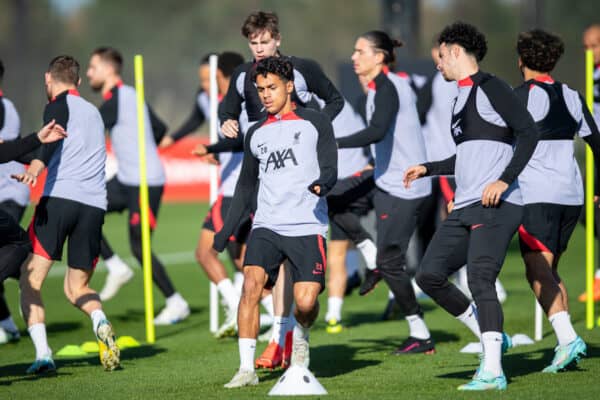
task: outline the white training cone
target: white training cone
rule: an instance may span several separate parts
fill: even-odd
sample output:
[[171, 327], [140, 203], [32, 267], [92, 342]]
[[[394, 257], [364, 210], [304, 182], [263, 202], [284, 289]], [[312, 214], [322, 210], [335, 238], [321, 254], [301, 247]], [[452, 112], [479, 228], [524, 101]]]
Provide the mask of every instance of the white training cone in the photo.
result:
[[308, 369], [301, 366], [296, 365], [290, 367], [280, 378], [268, 394], [270, 396], [283, 396], [306, 395], [324, 395], [328, 393], [325, 389]]

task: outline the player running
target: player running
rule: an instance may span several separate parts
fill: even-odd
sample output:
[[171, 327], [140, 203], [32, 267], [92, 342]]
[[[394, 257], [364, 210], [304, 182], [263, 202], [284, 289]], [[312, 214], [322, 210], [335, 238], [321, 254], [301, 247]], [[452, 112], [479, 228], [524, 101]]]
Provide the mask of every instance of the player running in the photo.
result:
[[409, 336], [394, 353], [398, 354], [421, 353], [433, 353], [435, 349], [430, 333], [422, 317], [423, 313], [415, 295], [405, 263], [406, 252], [410, 238], [414, 231], [417, 217], [424, 198], [431, 193], [431, 184], [429, 179], [422, 181], [408, 189], [402, 186], [400, 179], [407, 166], [426, 161], [425, 147], [413, 94], [408, 82], [390, 71], [395, 61], [394, 48], [402, 45], [399, 41], [391, 39], [384, 31], [369, 31], [357, 39], [352, 57], [355, 73], [368, 82], [368, 88], [366, 108], [368, 127], [351, 135], [337, 139], [338, 148], [359, 147], [374, 144], [375, 150], [374, 191], [373, 200], [377, 221], [377, 270], [368, 270], [360, 293], [365, 294], [372, 290], [380, 279], [384, 279], [392, 291], [409, 325]]
[[[90, 59], [87, 75], [91, 89], [101, 93], [105, 101], [100, 108], [105, 127], [110, 132], [113, 148], [118, 164], [118, 174], [107, 183], [108, 203], [107, 212], [122, 212], [128, 209], [129, 240], [132, 253], [141, 265], [142, 261], [142, 250], [139, 203], [139, 184], [138, 137], [135, 88], [123, 84], [121, 76], [123, 61], [121, 54], [114, 48], [102, 47], [94, 50]], [[155, 229], [165, 181], [164, 171], [159, 158], [156, 145], [164, 135], [166, 128], [147, 104], [145, 113], [147, 172], [151, 231]], [[155, 325], [167, 325], [176, 323], [187, 318], [190, 313], [189, 305], [175, 289], [161, 261], [152, 252], [152, 279], [166, 299], [166, 306], [154, 319]], [[104, 287], [100, 294], [102, 299], [111, 299], [121, 286], [132, 278], [134, 272], [114, 254], [106, 238], [102, 237], [101, 253], [109, 271]]]
[[555, 80], [549, 75], [564, 52], [564, 45], [561, 38], [541, 30], [520, 33], [517, 43], [519, 64], [525, 83], [515, 90], [518, 96], [523, 100], [536, 123], [540, 133], [540, 140], [533, 155], [518, 180], [525, 204], [523, 222], [519, 229], [521, 250], [526, 266], [526, 276], [536, 297], [546, 313], [557, 337], [558, 343], [552, 363], [542, 372], [560, 372], [586, 354], [586, 345], [574, 330], [570, 319], [566, 288], [558, 273], [558, 263], [578, 222], [584, 200], [583, 185], [578, 165], [574, 156], [573, 141], [576, 133], [590, 145], [596, 160], [600, 160], [600, 134], [592, 116], [579, 93], [566, 85]]
[[20, 280], [22, 312], [36, 350], [36, 361], [28, 368], [27, 373], [39, 373], [55, 370], [52, 354], [47, 342], [45, 324], [45, 311], [41, 296], [41, 288], [48, 273], [55, 260], [61, 260], [64, 244], [68, 240], [68, 266], [65, 277], [64, 290], [69, 301], [91, 318], [94, 332], [98, 340], [100, 360], [105, 370], [113, 370], [119, 366], [120, 356], [113, 329], [102, 309], [100, 298], [88, 285], [93, 273], [99, 254], [102, 227], [106, 208], [106, 186], [104, 178], [106, 151], [102, 118], [95, 106], [80, 97], [77, 87], [80, 82], [78, 61], [69, 56], [58, 56], [51, 61], [44, 78], [49, 101], [44, 112], [44, 122], [56, 121], [70, 134], [64, 140], [44, 146], [25, 172], [14, 177], [20, 181], [34, 186], [40, 173], [47, 168], [48, 172], [42, 198], [36, 208], [28, 232], [34, 250], [22, 267]]
[[293, 282], [296, 324], [293, 335], [292, 365], [309, 366], [309, 330], [319, 312], [318, 294], [323, 290], [326, 265], [327, 204], [324, 197], [335, 184], [337, 177], [337, 151], [331, 123], [326, 115], [294, 105], [291, 99], [294, 88], [294, 72], [292, 63], [284, 58], [270, 57], [259, 62], [253, 74], [258, 94], [268, 114], [249, 129], [245, 137], [244, 156], [242, 168], [232, 203], [223, 228], [215, 237], [214, 247], [218, 252], [223, 250], [229, 237], [251, 203], [258, 183], [257, 205], [244, 262], [244, 287], [238, 311], [240, 369], [225, 387], [230, 388], [259, 384], [254, 368], [254, 356], [259, 325], [258, 306], [263, 287], [275, 284], [283, 259], [288, 259]]

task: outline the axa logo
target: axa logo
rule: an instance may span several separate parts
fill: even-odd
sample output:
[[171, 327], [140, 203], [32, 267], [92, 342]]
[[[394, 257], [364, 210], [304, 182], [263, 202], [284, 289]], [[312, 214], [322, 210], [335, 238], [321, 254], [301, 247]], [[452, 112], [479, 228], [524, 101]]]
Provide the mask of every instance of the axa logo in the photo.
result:
[[462, 119], [460, 118], [453, 123], [452, 122], [451, 128], [453, 136], [456, 137], [462, 134], [462, 130], [460, 126], [458, 125], [461, 123]]
[[291, 163], [295, 166], [299, 165], [292, 149], [288, 148], [289, 149], [278, 150], [271, 152], [268, 157], [265, 168], [265, 172], [268, 172], [270, 167], [273, 170], [277, 170], [285, 167]]

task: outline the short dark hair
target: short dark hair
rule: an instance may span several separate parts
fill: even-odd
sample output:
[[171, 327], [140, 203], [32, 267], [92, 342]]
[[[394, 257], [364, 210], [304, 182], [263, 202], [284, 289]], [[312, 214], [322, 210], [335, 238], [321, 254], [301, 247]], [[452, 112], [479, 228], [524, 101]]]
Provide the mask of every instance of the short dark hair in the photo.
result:
[[278, 25], [279, 21], [277, 14], [273, 12], [258, 11], [249, 15], [242, 26], [241, 32], [244, 37], [249, 38], [262, 31], [270, 32], [273, 38], [278, 38], [280, 34]]
[[232, 76], [235, 69], [240, 65], [244, 63], [244, 59], [243, 56], [236, 52], [225, 52], [219, 54], [218, 59], [217, 66], [224, 76], [228, 78]]
[[359, 36], [369, 41], [377, 51], [381, 51], [384, 55], [384, 64], [389, 65], [393, 65], [396, 60], [394, 48], [403, 46], [403, 42], [399, 40], [391, 38], [386, 32], [375, 30], [364, 33], [363, 35]]
[[53, 79], [63, 83], [78, 85], [80, 79], [79, 75], [80, 71], [80, 65], [76, 59], [68, 55], [61, 55], [52, 59], [49, 64], [48, 71], [47, 71]]
[[266, 77], [268, 73], [274, 74], [281, 78], [285, 82], [294, 80], [294, 69], [292, 64], [287, 57], [269, 57], [259, 61], [255, 69], [253, 76], [253, 80], [256, 81], [257, 76], [262, 75], [260, 76]]
[[1, 59], [0, 60], [0, 82], [1, 84], [4, 76], [5, 68], [4, 70], [4, 65]]
[[556, 64], [564, 52], [564, 44], [560, 37], [539, 29], [536, 29], [520, 33], [517, 42], [517, 52], [524, 66], [532, 70], [542, 72], [549, 72], [553, 70]]
[[466, 52], [474, 56], [478, 62], [482, 61], [487, 52], [487, 42], [485, 36], [473, 25], [462, 22], [456, 22], [445, 27], [438, 37], [438, 44], [446, 43], [447, 44], [456, 44], [464, 48]]
[[104, 61], [112, 64], [116, 72], [120, 75], [123, 65], [123, 58], [120, 52], [114, 48], [110, 47], [99, 47], [93, 51], [92, 55], [96, 55], [100, 57]]

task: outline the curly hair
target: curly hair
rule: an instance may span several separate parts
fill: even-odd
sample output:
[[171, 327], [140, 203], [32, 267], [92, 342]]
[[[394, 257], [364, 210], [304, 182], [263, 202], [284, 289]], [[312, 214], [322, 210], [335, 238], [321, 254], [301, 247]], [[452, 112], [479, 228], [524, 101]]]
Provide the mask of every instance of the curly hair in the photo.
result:
[[440, 34], [437, 41], [441, 45], [442, 43], [451, 44], [456, 44], [464, 48], [466, 52], [474, 56], [478, 62], [482, 61], [487, 52], [487, 42], [485, 37], [475, 26], [462, 22], [456, 22], [447, 26], [446, 26]]
[[273, 38], [279, 38], [279, 25], [278, 27], [279, 20], [276, 13], [272, 12], [257, 11], [248, 16], [242, 26], [241, 31], [242, 35], [248, 39], [258, 33], [265, 31], [270, 33]]
[[293, 81], [294, 79], [294, 69], [292, 63], [285, 57], [269, 57], [259, 61], [256, 67], [255, 71], [253, 75], [253, 79], [255, 82], [258, 75], [265, 77], [270, 73], [276, 75], [281, 78], [284, 82]]
[[546, 73], [552, 71], [560, 58], [564, 52], [564, 42], [557, 36], [539, 29], [535, 29], [530, 31], [520, 33], [517, 42], [517, 52], [524, 66], [532, 70]]

